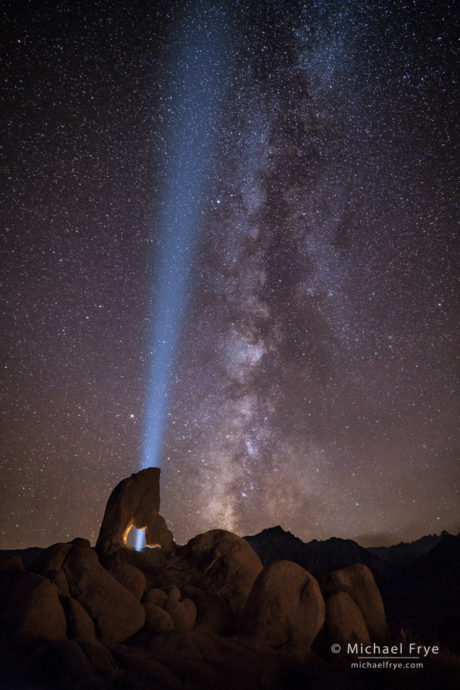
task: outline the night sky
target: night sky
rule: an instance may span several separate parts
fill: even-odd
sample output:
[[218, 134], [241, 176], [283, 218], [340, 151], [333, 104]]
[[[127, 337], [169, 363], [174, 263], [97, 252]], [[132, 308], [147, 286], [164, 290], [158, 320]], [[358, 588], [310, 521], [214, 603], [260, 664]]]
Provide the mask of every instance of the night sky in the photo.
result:
[[[5, 0], [0, 17], [8, 35], [3, 44], [1, 110], [3, 164], [1, 242], [1, 421], [0, 548], [42, 546], [80, 536], [95, 540], [108, 495], [119, 480], [140, 469], [151, 395], [167, 400], [161, 456], [163, 513], [179, 544], [205, 530], [223, 527], [244, 536], [278, 524], [305, 540], [337, 536], [375, 545], [414, 539], [428, 533], [460, 530], [455, 439], [454, 203], [456, 122], [454, 0], [347, 0], [195, 2]], [[149, 379], [161, 338], [155, 330], [160, 294], [179, 298], [170, 380], [162, 389]], [[162, 222], [193, 199], [195, 204], [192, 234], [177, 234], [176, 253], [168, 251], [171, 232]], [[162, 270], [179, 278], [159, 294]], [[170, 190], [174, 170], [183, 181]]]

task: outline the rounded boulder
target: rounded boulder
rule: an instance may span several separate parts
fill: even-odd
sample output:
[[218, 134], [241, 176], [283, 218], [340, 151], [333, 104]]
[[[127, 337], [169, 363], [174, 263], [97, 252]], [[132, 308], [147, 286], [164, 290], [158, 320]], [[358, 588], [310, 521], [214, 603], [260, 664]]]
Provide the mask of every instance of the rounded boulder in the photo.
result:
[[14, 640], [21, 645], [28, 647], [35, 646], [40, 643], [58, 641], [66, 639], [67, 621], [56, 586], [43, 577], [32, 573], [25, 572], [19, 574], [16, 582], [9, 592], [8, 601], [3, 617], [5, 629], [11, 631]]
[[317, 580], [302, 567], [291, 561], [277, 561], [266, 566], [257, 578], [247, 601], [240, 629], [241, 634], [249, 638], [256, 647], [275, 650], [304, 660], [310, 652], [311, 645], [325, 621], [325, 604]]
[[326, 627], [328, 636], [330, 643], [339, 643], [343, 650], [348, 643], [357, 643], [370, 644], [370, 638], [365, 621], [360, 610], [350, 597], [346, 592], [339, 592], [330, 596], [326, 601]]
[[146, 579], [144, 573], [134, 566], [127, 563], [120, 563], [113, 565], [110, 570], [111, 574], [139, 601], [141, 600], [145, 590], [146, 584]]
[[262, 564], [257, 554], [244, 539], [230, 532], [223, 530], [212, 530], [194, 537], [182, 550], [181, 557], [186, 559], [195, 571], [194, 575], [188, 583], [210, 593], [222, 597], [228, 604], [236, 620], [240, 620], [249, 594], [256, 578], [262, 569]]
[[145, 629], [153, 633], [165, 632], [174, 629], [174, 622], [170, 614], [156, 604], [147, 602], [148, 603], [144, 603], [145, 615]]
[[326, 596], [340, 592], [347, 593], [360, 610], [365, 622], [372, 641], [381, 642], [387, 641], [389, 637], [389, 631], [386, 621], [383, 601], [373, 575], [368, 567], [360, 563], [356, 563], [345, 568], [329, 573], [322, 578], [321, 589]]
[[139, 601], [102, 566], [95, 551], [89, 547], [77, 545], [69, 553], [64, 565], [64, 570], [68, 581], [71, 596], [78, 601], [94, 621], [97, 635], [104, 643], [108, 644], [125, 641], [143, 627], [145, 620], [144, 608]]

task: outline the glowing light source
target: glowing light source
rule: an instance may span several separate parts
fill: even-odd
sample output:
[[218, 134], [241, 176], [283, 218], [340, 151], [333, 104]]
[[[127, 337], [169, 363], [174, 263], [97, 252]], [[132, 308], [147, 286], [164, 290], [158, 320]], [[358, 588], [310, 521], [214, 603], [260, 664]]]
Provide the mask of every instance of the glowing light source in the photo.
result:
[[[225, 17], [222, 10], [209, 4], [198, 2], [183, 15], [177, 34], [172, 62], [171, 104], [166, 132], [166, 167], [165, 184], [155, 224], [155, 235], [158, 239], [154, 279], [149, 372], [141, 468], [161, 466], [161, 455], [173, 369], [186, 307], [195, 250], [211, 168], [212, 151], [217, 129], [219, 102], [223, 88], [222, 69], [223, 65]], [[141, 529], [136, 536], [136, 548], [141, 549], [144, 542], [144, 533]]]
[[140, 529], [132, 528], [135, 529], [135, 548], [137, 551], [141, 551], [146, 546], [145, 537], [145, 529]]

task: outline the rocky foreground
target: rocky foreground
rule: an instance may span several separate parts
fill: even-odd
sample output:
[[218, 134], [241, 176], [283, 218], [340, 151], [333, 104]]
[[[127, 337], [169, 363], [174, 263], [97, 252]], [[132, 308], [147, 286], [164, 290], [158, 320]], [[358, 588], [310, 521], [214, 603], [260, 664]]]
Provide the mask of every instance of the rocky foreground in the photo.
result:
[[[196, 537], [167, 556], [159, 550], [139, 553], [126, 547], [119, 549], [104, 563], [85, 538], [43, 549], [26, 570], [18, 555], [0, 561], [0, 599], [2, 623], [3, 688], [65, 688], [70, 690], [235, 689], [414, 687], [430, 687], [433, 674], [403, 676], [350, 672], [350, 658], [331, 654], [331, 643], [345, 647], [347, 642], [388, 642], [389, 636], [382, 599], [369, 568], [358, 563], [326, 575], [319, 581], [300, 566], [290, 561], [276, 561], [263, 568], [260, 559], [246, 541], [230, 532], [215, 530]], [[448, 665], [442, 671], [443, 687], [448, 687], [456, 669]]]
[[[88, 540], [80, 538], [23, 554], [9, 554], [0, 559], [0, 690], [246, 690], [276, 690], [328, 688], [409, 688], [456, 687], [458, 658], [438, 657], [421, 671], [353, 671], [350, 666], [359, 652], [350, 653], [346, 645], [387, 645], [391, 643], [382, 597], [370, 569], [360, 561], [316, 577], [294, 560], [276, 559], [264, 565], [247, 540], [227, 531], [213, 530], [197, 536], [179, 548], [159, 511], [159, 468], [148, 468], [119, 482], [109, 498], [95, 549]], [[161, 547], [138, 552], [126, 546], [126, 538], [132, 526], [145, 529], [147, 543]]]

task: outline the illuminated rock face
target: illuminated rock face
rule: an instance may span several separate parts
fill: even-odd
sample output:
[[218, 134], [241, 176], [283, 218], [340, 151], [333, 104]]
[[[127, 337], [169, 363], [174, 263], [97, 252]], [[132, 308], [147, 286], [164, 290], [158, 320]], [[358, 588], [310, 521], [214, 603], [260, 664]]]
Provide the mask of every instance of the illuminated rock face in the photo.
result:
[[124, 546], [131, 528], [145, 529], [146, 546], [159, 546], [166, 552], [170, 552], [174, 547], [173, 536], [159, 512], [160, 502], [160, 468], [147, 468], [121, 481], [112, 492], [107, 503], [96, 547], [100, 553], [106, 553], [115, 547]]

